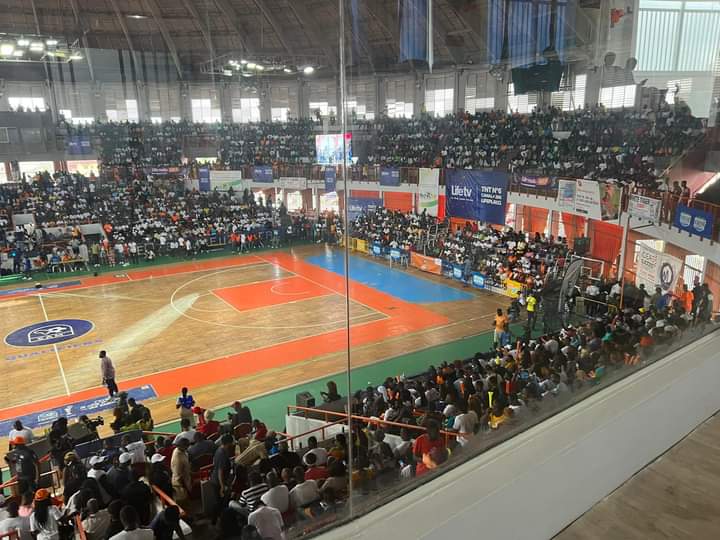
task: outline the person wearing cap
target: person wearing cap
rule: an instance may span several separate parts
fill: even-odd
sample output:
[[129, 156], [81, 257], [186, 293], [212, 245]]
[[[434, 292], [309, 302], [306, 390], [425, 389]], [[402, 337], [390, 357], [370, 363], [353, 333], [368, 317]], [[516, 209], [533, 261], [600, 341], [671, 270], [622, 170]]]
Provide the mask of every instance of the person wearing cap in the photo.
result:
[[170, 472], [166, 464], [167, 458], [163, 455], [155, 452], [150, 459], [150, 468], [148, 480], [151, 486], [156, 486], [170, 497], [174, 497]]
[[192, 487], [192, 472], [188, 453], [189, 441], [185, 438], [181, 438], [178, 442], [171, 458], [172, 484], [176, 502], [180, 504], [189, 498]]
[[33, 513], [30, 517], [30, 529], [36, 540], [59, 540], [59, 535], [60, 525], [63, 518], [62, 512], [54, 505], [49, 492], [47, 489], [38, 489], [35, 494], [33, 505], [34, 509]]
[[65, 466], [62, 471], [63, 493], [64, 500], [67, 502], [80, 488], [83, 482], [87, 477], [87, 471], [75, 452], [68, 452], [64, 457]]
[[26, 444], [31, 444], [34, 438], [33, 431], [24, 426], [20, 420], [16, 420], [13, 425], [13, 429], [9, 431], [8, 439], [11, 441], [17, 437], [21, 437], [25, 440]]
[[117, 461], [110, 469], [107, 474], [107, 486], [110, 492], [113, 497], [118, 497], [124, 489], [132, 480], [132, 474], [130, 467], [132, 460], [132, 454], [125, 452], [118, 456]]
[[19, 493], [23, 493], [27, 491], [34, 492], [40, 477], [40, 471], [38, 458], [34, 451], [27, 447], [25, 438], [18, 436], [11, 440], [14, 449], [6, 455], [5, 460], [11, 468], [14, 468], [17, 478]]

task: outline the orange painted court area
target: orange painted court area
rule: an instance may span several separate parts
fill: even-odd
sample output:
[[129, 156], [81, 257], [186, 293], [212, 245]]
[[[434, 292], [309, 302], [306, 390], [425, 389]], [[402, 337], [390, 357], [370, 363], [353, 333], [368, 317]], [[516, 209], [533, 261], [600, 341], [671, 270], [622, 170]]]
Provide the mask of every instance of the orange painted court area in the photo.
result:
[[[110, 283], [118, 283], [221, 268], [267, 263], [294, 274], [294, 276], [216, 290], [212, 292], [237, 309], [243, 311], [334, 294], [345, 296], [345, 282], [343, 277], [285, 253], [277, 253], [266, 256], [250, 256], [239, 258], [227, 258], [162, 267], [85, 279], [72, 290]], [[229, 379], [247, 376], [266, 370], [280, 367], [345, 350], [348, 342], [347, 332], [343, 329], [326, 332], [240, 353], [212, 359], [198, 359], [195, 363], [120, 381], [120, 390], [151, 384], [159, 398], [173, 395], [184, 385], [199, 387]], [[354, 347], [382, 341], [448, 323], [448, 319], [421, 306], [404, 301], [359, 283], [350, 281], [350, 296], [352, 300], [384, 315], [383, 319], [352, 325], [350, 333], [350, 345]], [[0, 419], [7, 419], [105, 395], [105, 389], [100, 386], [86, 390], [0, 410]], [[49, 290], [43, 293], [49, 296], [54, 293]]]
[[213, 290], [213, 294], [220, 298], [238, 311], [243, 311], [304, 300], [321, 296], [333, 294], [328, 288], [309, 281], [300, 276], [291, 277]]

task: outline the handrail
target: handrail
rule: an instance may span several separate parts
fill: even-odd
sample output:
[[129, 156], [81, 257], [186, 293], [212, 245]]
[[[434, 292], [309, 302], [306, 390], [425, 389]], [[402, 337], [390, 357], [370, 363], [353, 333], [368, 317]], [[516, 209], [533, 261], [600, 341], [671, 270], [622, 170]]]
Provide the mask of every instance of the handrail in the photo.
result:
[[75, 525], [76, 533], [79, 537], [80, 540], [87, 540], [87, 536], [83, 526], [81, 517], [78, 513], [74, 517], [74, 521]]
[[185, 517], [186, 513], [173, 499], [162, 490], [158, 486], [152, 485], [151, 487], [155, 493], [162, 502], [164, 506], [174, 506], [178, 508], [180, 513], [181, 517]]

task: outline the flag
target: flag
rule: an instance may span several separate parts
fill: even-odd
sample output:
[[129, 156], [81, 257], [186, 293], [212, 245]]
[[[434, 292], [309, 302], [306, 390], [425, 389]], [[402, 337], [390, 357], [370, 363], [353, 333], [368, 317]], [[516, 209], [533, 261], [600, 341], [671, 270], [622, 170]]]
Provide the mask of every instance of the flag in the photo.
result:
[[431, 71], [433, 63], [433, 51], [432, 0], [398, 0], [398, 17], [400, 24], [400, 62], [415, 60], [426, 62]]

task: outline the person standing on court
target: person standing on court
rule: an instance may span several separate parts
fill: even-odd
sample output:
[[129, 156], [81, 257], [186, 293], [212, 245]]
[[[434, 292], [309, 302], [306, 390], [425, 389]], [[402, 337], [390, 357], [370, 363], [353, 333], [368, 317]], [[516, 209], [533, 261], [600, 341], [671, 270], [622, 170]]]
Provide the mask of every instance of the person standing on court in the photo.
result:
[[99, 357], [101, 361], [102, 384], [106, 386], [111, 398], [115, 396], [118, 392], [118, 388], [115, 379], [115, 369], [111, 359], [103, 349], [99, 354]]
[[531, 333], [535, 328], [536, 316], [537, 300], [534, 293], [531, 291], [529, 291], [526, 301], [527, 322], [526, 333], [527, 338], [530, 339]]
[[175, 408], [179, 410], [181, 420], [183, 419], [187, 419], [192, 427], [195, 427], [195, 417], [192, 410], [195, 405], [195, 401], [192, 396], [188, 392], [188, 388], [184, 386], [181, 390], [181, 396], [179, 396]]

